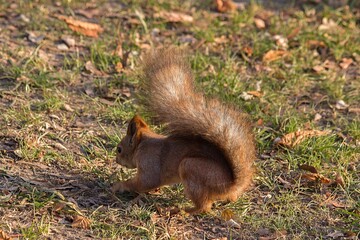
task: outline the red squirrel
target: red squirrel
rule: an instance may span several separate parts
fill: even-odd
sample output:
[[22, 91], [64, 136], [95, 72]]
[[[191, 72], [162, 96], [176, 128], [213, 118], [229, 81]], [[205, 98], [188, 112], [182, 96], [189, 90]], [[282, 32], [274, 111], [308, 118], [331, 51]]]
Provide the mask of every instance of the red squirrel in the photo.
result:
[[143, 63], [143, 77], [146, 104], [159, 121], [166, 125], [167, 135], [161, 135], [153, 132], [141, 117], [136, 115], [129, 122], [126, 135], [117, 146], [116, 162], [128, 168], [137, 168], [136, 176], [126, 181], [116, 183], [111, 187], [113, 192], [133, 191], [138, 193], [147, 192], [162, 186], [178, 183], [183, 183], [185, 195], [192, 200], [194, 207], [185, 210], [190, 213], [200, 213], [210, 211], [214, 201], [223, 200], [236, 201], [252, 181], [254, 171], [253, 164], [255, 157], [255, 146], [251, 127], [247, 115], [241, 112], [232, 106], [222, 103], [217, 98], [207, 98], [199, 91], [195, 89], [191, 68], [182, 50], [172, 48], [170, 49], [153, 51], [146, 56]]

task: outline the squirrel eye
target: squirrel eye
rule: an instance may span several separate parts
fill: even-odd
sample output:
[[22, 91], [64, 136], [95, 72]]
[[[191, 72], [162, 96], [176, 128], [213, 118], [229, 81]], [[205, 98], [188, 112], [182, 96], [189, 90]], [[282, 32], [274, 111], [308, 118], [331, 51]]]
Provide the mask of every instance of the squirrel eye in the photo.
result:
[[117, 148], [117, 152], [120, 153], [122, 152], [122, 149], [119, 145]]

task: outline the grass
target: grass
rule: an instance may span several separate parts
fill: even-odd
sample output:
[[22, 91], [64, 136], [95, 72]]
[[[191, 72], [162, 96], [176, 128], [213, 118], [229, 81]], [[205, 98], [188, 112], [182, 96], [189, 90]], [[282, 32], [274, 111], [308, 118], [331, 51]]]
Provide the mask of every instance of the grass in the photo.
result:
[[[359, 237], [360, 226], [359, 157], [360, 126], [359, 122], [360, 84], [359, 80], [360, 48], [359, 12], [351, 0], [348, 6], [336, 8], [323, 4], [292, 4], [288, 9], [261, 5], [253, 1], [243, 10], [221, 14], [214, 9], [212, 1], [194, 2], [132, 1], [125, 1], [120, 4], [108, 2], [60, 1], [56, 4], [46, 0], [38, 3], [28, 1], [0, 2], [0, 12], [5, 12], [7, 17], [0, 16], [0, 230], [14, 238], [29, 239], [88, 237], [98, 239], [211, 239], [225, 237], [229, 239], [330, 239], [335, 236], [351, 239]], [[199, 89], [209, 96], [215, 96], [244, 110], [253, 122], [258, 151], [257, 170], [253, 188], [235, 203], [216, 203], [212, 213], [192, 217], [184, 213], [170, 214], [171, 207], [185, 208], [192, 204], [184, 195], [181, 184], [163, 188], [156, 193], [139, 195], [133, 194], [113, 195], [108, 191], [113, 181], [129, 179], [135, 172], [119, 166], [114, 162], [116, 146], [126, 131], [126, 121], [136, 113], [142, 113], [156, 131], [161, 132], [163, 127], [153, 122], [137, 98], [139, 65], [143, 54], [148, 48], [173, 45], [186, 46]], [[91, 38], [70, 30], [66, 24], [54, 16], [59, 13], [85, 21], [98, 23], [105, 29], [98, 38]], [[330, 130], [328, 135], [308, 138], [293, 147], [277, 146], [274, 140], [294, 131], [310, 130]], [[154, 16], [154, 12], [169, 11], [187, 13], [195, 19], [192, 23], [172, 23]], [[336, 183], [326, 185], [320, 177], [314, 181], [304, 179], [304, 174], [310, 173], [298, 167], [304, 164], [315, 167], [318, 175]], [[263, 57], [269, 50], [287, 50], [287, 56], [268, 62], [263, 61]], [[57, 48], [63, 36], [73, 38], [77, 44], [64, 51]], [[259, 29], [254, 23], [254, 17], [264, 19], [267, 28]], [[75, 226], [75, 215], [89, 220], [89, 224]], [[29, 32], [45, 38], [39, 42], [33, 42], [27, 38]], [[288, 40], [286, 47], [278, 44], [275, 39], [276, 34]], [[92, 15], [89, 19], [80, 12], [88, 3], [86, 12]], [[225, 218], [228, 213], [234, 221], [233, 225]], [[260, 95], [247, 97], [254, 90]], [[352, 63], [346, 67], [342, 64], [351, 59]], [[338, 105], [341, 99], [346, 106]]]

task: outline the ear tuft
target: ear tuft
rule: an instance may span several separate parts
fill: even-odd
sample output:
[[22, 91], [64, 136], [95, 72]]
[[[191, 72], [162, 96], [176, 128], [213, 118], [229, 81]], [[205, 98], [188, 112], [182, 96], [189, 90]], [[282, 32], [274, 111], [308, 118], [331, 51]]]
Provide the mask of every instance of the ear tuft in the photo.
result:
[[141, 134], [141, 130], [148, 127], [144, 120], [141, 117], [137, 115], [135, 115], [130, 121], [128, 126], [127, 133], [131, 138], [131, 143], [136, 143], [140, 140]]

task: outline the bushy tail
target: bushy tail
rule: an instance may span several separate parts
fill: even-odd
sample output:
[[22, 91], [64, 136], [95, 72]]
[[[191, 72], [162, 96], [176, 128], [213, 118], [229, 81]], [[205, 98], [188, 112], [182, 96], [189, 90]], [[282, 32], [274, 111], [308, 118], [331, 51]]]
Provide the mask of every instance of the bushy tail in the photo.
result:
[[221, 103], [216, 99], [208, 99], [201, 93], [195, 90], [193, 78], [190, 66], [183, 52], [178, 49], [158, 50], [145, 56], [143, 73], [147, 103], [160, 121], [166, 124], [171, 134], [183, 136], [200, 136], [217, 146], [224, 154], [232, 169], [235, 182], [246, 182], [251, 179], [252, 169], [252, 164], [255, 157], [255, 152], [252, 134], [249, 122], [244, 114], [240, 112], [233, 107]]

